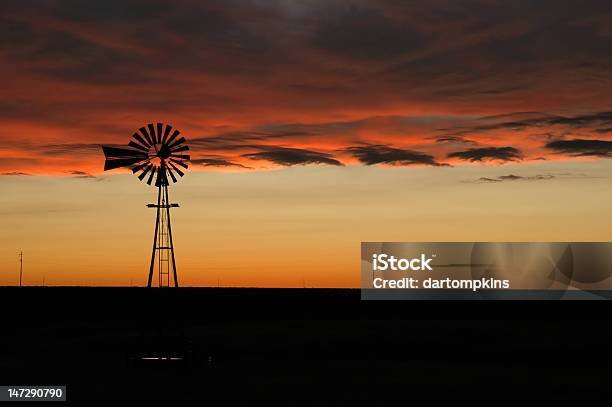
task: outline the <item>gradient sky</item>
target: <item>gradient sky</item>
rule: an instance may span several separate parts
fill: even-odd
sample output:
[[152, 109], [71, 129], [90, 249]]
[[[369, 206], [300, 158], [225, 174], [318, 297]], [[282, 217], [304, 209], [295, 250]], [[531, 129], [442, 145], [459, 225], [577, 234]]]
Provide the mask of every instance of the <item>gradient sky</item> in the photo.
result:
[[359, 286], [359, 242], [363, 240], [434, 241], [457, 240], [611, 240], [609, 209], [612, 135], [612, 6], [608, 1], [565, 2], [451, 1], [404, 2], [390, 1], [209, 1], [136, 2], [4, 1], [0, 6], [0, 174], [0, 212], [6, 232], [0, 238], [0, 284], [14, 284], [18, 250], [26, 252], [27, 283], [74, 284], [111, 285], [141, 284], [145, 282], [154, 214], [144, 207], [156, 192], [125, 172], [103, 173], [102, 144], [124, 145], [136, 129], [149, 122], [169, 122], [188, 137], [193, 164], [188, 175], [170, 193], [182, 206], [174, 215], [179, 273], [184, 285]]

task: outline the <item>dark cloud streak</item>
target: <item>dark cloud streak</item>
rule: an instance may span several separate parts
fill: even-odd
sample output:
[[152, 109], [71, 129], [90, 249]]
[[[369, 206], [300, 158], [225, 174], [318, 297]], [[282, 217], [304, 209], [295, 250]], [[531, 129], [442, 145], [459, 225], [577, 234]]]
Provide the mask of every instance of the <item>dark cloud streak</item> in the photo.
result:
[[549, 142], [545, 146], [546, 148], [558, 153], [567, 154], [573, 156], [583, 156], [606, 157], [612, 156], [612, 141], [587, 139], [571, 139], [569, 140], [557, 140]]
[[343, 164], [339, 161], [333, 158], [331, 154], [296, 148], [290, 148], [272, 147], [264, 151], [253, 153], [243, 154], [243, 157], [246, 157], [252, 160], [262, 160], [269, 161], [282, 166], [289, 166], [311, 164], [321, 164], [337, 166], [342, 166]]
[[70, 170], [72, 171], [67, 171], [68, 174], [72, 175], [73, 178], [82, 179], [97, 179], [97, 177], [89, 173], [83, 171], [77, 170]]
[[484, 147], [482, 148], [474, 148], [463, 151], [454, 152], [448, 154], [448, 158], [456, 158], [467, 161], [476, 162], [480, 162], [489, 160], [506, 161], [519, 161], [522, 157], [522, 153], [517, 149], [513, 147]]
[[[472, 127], [459, 127], [455, 129], [439, 129], [442, 131], [449, 131], [449, 134], [440, 137], [455, 137], [470, 134], [498, 130], [506, 130], [519, 131], [531, 128], [538, 128], [558, 125], [579, 128], [610, 122], [612, 119], [612, 112], [599, 112], [590, 114], [567, 117], [554, 115], [549, 115], [542, 113], [533, 113], [516, 113], [494, 117], [487, 117], [481, 118], [481, 120], [494, 121], [494, 123], [483, 125], [479, 125]], [[536, 117], [525, 118], [521, 120], [499, 120], [519, 115], [531, 115]]]
[[228, 160], [217, 158], [200, 158], [198, 159], [192, 159], [190, 162], [195, 165], [201, 165], [205, 167], [237, 167], [247, 169], [251, 168], [238, 163], [232, 162]]
[[512, 181], [533, 181], [550, 180], [556, 178], [554, 175], [545, 175], [523, 176], [519, 176], [512, 174], [504, 175], [493, 178], [489, 177], [482, 177], [474, 182], [481, 183], [496, 183]]
[[33, 175], [28, 173], [17, 171], [9, 171], [11, 172], [6, 172], [0, 173], [0, 176], [29, 176]]
[[421, 152], [396, 148], [385, 145], [367, 145], [363, 146], [355, 146], [346, 148], [344, 151], [352, 155], [362, 163], [367, 165], [384, 164], [399, 166], [421, 165], [436, 166], [443, 165], [435, 161], [432, 155], [426, 154]]

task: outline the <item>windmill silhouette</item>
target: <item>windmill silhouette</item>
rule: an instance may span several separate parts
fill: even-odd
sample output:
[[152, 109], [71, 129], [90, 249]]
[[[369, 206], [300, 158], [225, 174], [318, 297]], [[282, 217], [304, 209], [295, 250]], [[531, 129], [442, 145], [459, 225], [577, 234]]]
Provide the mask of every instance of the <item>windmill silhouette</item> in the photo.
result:
[[126, 167], [131, 168], [134, 175], [139, 173], [138, 178], [150, 185], [154, 184], [158, 188], [157, 203], [147, 204], [148, 208], [156, 208], [156, 220], [151, 259], [147, 286], [151, 288], [156, 262], [158, 271], [158, 287], [170, 286], [170, 279], [172, 274], [175, 287], [179, 287], [175, 258], [170, 215], [170, 209], [178, 207], [178, 203], [170, 203], [168, 189], [169, 177], [174, 183], [178, 182], [175, 173], [181, 178], [185, 174], [179, 167], [187, 169], [190, 156], [182, 153], [189, 150], [184, 137], [178, 137], [180, 132], [168, 124], [158, 123], [156, 125], [150, 124], [139, 129], [140, 134], [136, 131], [128, 144], [129, 148], [110, 146], [102, 146], [103, 151], [106, 159], [104, 171]]

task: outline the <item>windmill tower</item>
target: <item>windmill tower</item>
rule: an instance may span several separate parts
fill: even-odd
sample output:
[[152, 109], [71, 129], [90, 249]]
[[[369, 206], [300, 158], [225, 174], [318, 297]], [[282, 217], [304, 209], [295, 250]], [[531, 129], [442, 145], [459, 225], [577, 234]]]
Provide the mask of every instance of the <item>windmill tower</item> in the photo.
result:
[[135, 132], [128, 144], [128, 148], [109, 146], [102, 146], [106, 159], [104, 171], [125, 167], [131, 168], [134, 175], [139, 173], [138, 178], [150, 185], [157, 187], [157, 203], [146, 204], [148, 208], [156, 208], [156, 221], [155, 225], [152, 251], [147, 286], [151, 287], [153, 283], [154, 272], [157, 268], [157, 286], [162, 287], [171, 287], [171, 278], [175, 287], [179, 286], [176, 266], [171, 224], [170, 209], [178, 207], [178, 203], [171, 203], [168, 190], [169, 177], [174, 183], [178, 182], [175, 173], [181, 178], [185, 174], [179, 167], [187, 169], [190, 156], [181, 153], [189, 150], [184, 137], [178, 138], [180, 132], [169, 125], [157, 122], [156, 126], [149, 124], [140, 128], [139, 133]]

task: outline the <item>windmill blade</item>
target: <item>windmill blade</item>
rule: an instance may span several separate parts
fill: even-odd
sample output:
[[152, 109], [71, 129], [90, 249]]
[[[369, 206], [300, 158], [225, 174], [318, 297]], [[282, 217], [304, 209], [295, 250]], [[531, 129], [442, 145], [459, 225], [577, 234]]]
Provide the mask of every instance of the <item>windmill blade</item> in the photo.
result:
[[177, 164], [186, 169], [188, 168], [188, 165], [185, 163], [181, 161], [174, 159], [171, 156], [170, 161]]
[[158, 187], [162, 184], [160, 184], [161, 178], [161, 173], [160, 175], [161, 168], [156, 168], [158, 169], [154, 172], [156, 173], [155, 186]]
[[170, 144], [167, 146], [171, 149], [185, 142], [187, 140], [183, 137], [182, 137], [178, 139], [171, 144]]
[[104, 171], [110, 170], [123, 167], [128, 167], [143, 161], [143, 159], [141, 158], [119, 158], [121, 159], [117, 159], [107, 160], [105, 162]]
[[174, 153], [181, 152], [181, 151], [185, 151], [189, 150], [189, 147], [185, 145], [186, 146], [182, 146], [175, 149], [170, 152]]
[[155, 185], [156, 187], [160, 186], [161, 176], [161, 167], [157, 167], [155, 171], [156, 176], [155, 181]]
[[166, 170], [170, 176], [173, 181], [173, 183], [176, 183], [177, 181], [176, 177], [174, 175], [169, 167], [166, 167]]
[[102, 146], [104, 154], [107, 159], [125, 158], [134, 157], [138, 157], [144, 159], [148, 157], [148, 155], [141, 151], [131, 149], [106, 146]]
[[149, 133], [153, 141], [153, 144], [158, 144], [158, 143], [155, 132], [155, 128], [153, 124], [151, 123], [147, 125], [149, 130]]
[[142, 181], [147, 174], [153, 167], [153, 165], [149, 163], [148, 164], [145, 168], [143, 172], [137, 177]]
[[142, 163], [132, 168], [132, 172], [135, 174], [136, 173], [146, 166], [150, 164], [150, 162], [151, 161], [147, 160]]
[[190, 155], [174, 155], [173, 153], [172, 157], [175, 158], [181, 159], [184, 160], [190, 160]]
[[130, 146], [134, 148], [138, 149], [147, 153], [148, 153], [148, 148], [141, 145], [133, 141], [131, 141], [127, 144]]
[[176, 171], [180, 177], [183, 177], [184, 175], [184, 173], [179, 169], [171, 162], [167, 163], [175, 170], [173, 171]]
[[162, 144], [162, 137], [163, 123], [157, 123], [157, 139], [158, 143]]
[[151, 185], [153, 178], [156, 173], [155, 167], [154, 166], [152, 171], [151, 171], [148, 179], [147, 182], [148, 185]]
[[145, 127], [144, 126], [139, 129], [141, 133], [147, 141], [149, 145], [150, 146], [154, 144], [155, 144], [152, 140], [147, 131]]
[[179, 132], [181, 131], [175, 130], [168, 140], [166, 142], [167, 146], [168, 145], [181, 133]]
[[166, 144], [166, 141], [171, 130], [172, 130], [172, 126], [170, 125], [166, 125], [166, 126], [162, 140], [161, 144]]
[[137, 133], [135, 132], [133, 135], [134, 138], [143, 145], [147, 147], [150, 147], [150, 143], [149, 143]]

